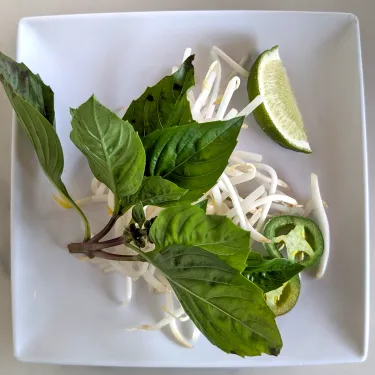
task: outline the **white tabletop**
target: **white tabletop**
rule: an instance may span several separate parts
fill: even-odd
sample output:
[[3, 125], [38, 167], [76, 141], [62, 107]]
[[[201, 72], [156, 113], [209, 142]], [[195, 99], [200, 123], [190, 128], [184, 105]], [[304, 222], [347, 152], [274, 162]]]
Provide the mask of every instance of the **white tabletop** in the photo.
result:
[[[15, 56], [17, 22], [21, 17], [41, 15], [104, 12], [116, 12], [146, 10], [222, 9], [294, 10], [335, 11], [354, 13], [359, 18], [361, 33], [366, 94], [368, 134], [370, 193], [375, 179], [375, 164], [370, 162], [375, 158], [375, 149], [371, 147], [375, 142], [375, 108], [371, 105], [375, 100], [375, 44], [373, 40], [375, 33], [375, 0], [369, 0], [0, 0], [0, 50], [11, 56]], [[195, 370], [155, 370], [103, 368], [45, 365], [21, 363], [13, 358], [11, 318], [11, 300], [9, 274], [9, 205], [11, 108], [2, 89], [0, 91], [0, 121], [2, 132], [0, 139], [1, 156], [0, 161], [0, 355], [1, 373], [9, 375], [45, 375], [71, 374], [69, 375], [106, 374], [193, 374]], [[321, 375], [330, 374], [353, 374], [359, 372], [364, 375], [374, 372], [369, 370], [375, 366], [375, 344], [371, 338], [375, 333], [375, 319], [372, 317], [370, 324], [370, 346], [368, 359], [364, 364], [336, 365], [303, 368], [299, 367], [289, 368], [233, 370], [235, 374], [286, 374], [290, 375], [303, 373], [304, 375], [315, 374], [318, 370]], [[371, 312], [375, 306], [375, 281], [372, 277], [371, 286]], [[228, 370], [207, 370], [195, 372], [209, 374], [228, 373]], [[375, 201], [372, 200], [370, 210], [372, 222], [375, 212]]]

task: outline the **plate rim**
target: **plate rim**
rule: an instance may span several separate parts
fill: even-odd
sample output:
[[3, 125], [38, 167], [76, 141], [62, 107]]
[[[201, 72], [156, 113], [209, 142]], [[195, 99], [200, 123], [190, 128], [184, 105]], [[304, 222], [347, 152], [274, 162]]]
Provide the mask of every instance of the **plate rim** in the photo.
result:
[[[357, 56], [358, 65], [361, 113], [362, 164], [363, 172], [363, 191], [364, 207], [363, 214], [365, 227], [364, 230], [365, 241], [364, 252], [364, 269], [365, 273], [364, 278], [364, 336], [362, 349], [362, 353], [351, 362], [364, 362], [368, 356], [369, 338], [370, 304], [370, 223], [368, 153], [367, 131], [365, 101], [363, 70], [363, 64], [361, 44], [360, 29], [358, 17], [354, 13], [346, 12], [304, 11], [251, 10], [247, 9], [241, 10], [229, 10], [175, 10], [118, 12], [98, 13], [87, 13], [56, 15], [25, 17], [19, 20], [17, 29], [16, 56], [16, 60], [19, 61], [21, 42], [20, 30], [31, 22], [41, 22], [56, 19], [69, 19], [90, 18], [138, 16], [140, 15], [146, 17], [152, 15], [161, 16], [179, 14], [206, 14], [213, 13], [217, 14], [224, 13], [237, 14], [235, 13], [262, 14], [305, 15], [322, 16], [326, 17], [330, 16], [349, 17], [355, 25]], [[13, 210], [15, 197], [16, 195], [14, 189], [16, 149], [15, 143], [17, 136], [17, 119], [13, 110], [12, 113], [11, 168], [11, 184], [10, 188], [11, 200], [10, 230], [11, 246], [11, 288], [12, 310], [13, 345], [14, 356], [21, 361], [30, 362], [35, 361], [17, 350], [18, 335], [16, 325], [15, 311], [16, 307], [15, 298], [15, 285], [16, 263], [14, 257], [13, 242], [15, 225]], [[45, 360], [44, 363], [58, 363], [52, 359], [52, 361]], [[166, 366], [144, 366], [151, 368], [165, 367]], [[193, 368], [208, 368], [205, 366], [195, 366], [194, 364]], [[336, 363], [350, 363], [340, 361]], [[236, 367], [249, 367], [248, 365]], [[114, 366], [124, 366], [118, 364]], [[282, 365], [276, 364], [277, 367]]]

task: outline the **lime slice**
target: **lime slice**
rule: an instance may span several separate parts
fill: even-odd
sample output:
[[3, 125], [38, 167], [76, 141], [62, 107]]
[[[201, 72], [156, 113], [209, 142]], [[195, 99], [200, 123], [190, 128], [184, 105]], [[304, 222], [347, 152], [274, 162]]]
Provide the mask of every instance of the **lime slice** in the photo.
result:
[[311, 153], [311, 151], [304, 128], [302, 117], [288, 79], [287, 74], [279, 55], [278, 46], [273, 47], [273, 48], [262, 53], [255, 62], [250, 71], [248, 82], [248, 93], [250, 101], [259, 95], [263, 96], [264, 102], [253, 112], [256, 120], [261, 127], [271, 138], [282, 146], [286, 148], [305, 153]]

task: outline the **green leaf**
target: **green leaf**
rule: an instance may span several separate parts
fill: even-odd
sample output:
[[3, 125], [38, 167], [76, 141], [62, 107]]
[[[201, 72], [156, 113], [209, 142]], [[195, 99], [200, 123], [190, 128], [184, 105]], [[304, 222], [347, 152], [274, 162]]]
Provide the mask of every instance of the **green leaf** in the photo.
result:
[[186, 193], [186, 189], [179, 188], [176, 184], [157, 176], [145, 177], [139, 190], [137, 193], [125, 198], [121, 200], [121, 212], [124, 213], [133, 205], [141, 201], [143, 205], [152, 205], [162, 207], [169, 205], [177, 204], [181, 197]]
[[114, 212], [118, 213], [120, 200], [137, 192], [142, 182], [145, 164], [145, 153], [140, 138], [129, 123], [120, 119], [112, 112], [100, 103], [92, 96], [88, 101], [83, 104], [76, 110], [72, 110], [72, 127], [71, 138], [73, 142], [87, 158], [91, 169], [95, 177], [109, 188], [113, 192], [115, 199], [115, 207]]
[[17, 62], [0, 52], [0, 79], [11, 102], [14, 94], [18, 95], [45, 117], [53, 127], [55, 122], [54, 101], [54, 94], [50, 87], [44, 84], [40, 76], [33, 73], [30, 70], [25, 64]]
[[55, 187], [77, 211], [80, 215], [85, 227], [85, 240], [89, 239], [91, 235], [90, 227], [87, 219], [81, 210], [70, 196], [61, 178], [64, 166], [64, 161], [63, 152], [60, 141], [54, 127], [54, 94], [50, 87], [44, 84], [39, 75], [34, 75], [24, 64], [20, 64], [14, 61], [0, 52], [0, 80], [4, 87], [5, 91], [21, 125], [31, 142], [42, 169], [50, 181]]
[[172, 201], [176, 201], [180, 199], [186, 192], [186, 190], [179, 187], [174, 183], [164, 179], [160, 177], [155, 176], [153, 177], [145, 177], [143, 181], [142, 185], [136, 197], [145, 205], [153, 205], [163, 207], [163, 205]]
[[61, 179], [64, 163], [63, 153], [60, 141], [55, 130], [42, 114], [41, 114], [33, 107], [17, 94], [13, 94], [11, 102], [21, 124], [24, 130], [28, 136], [33, 146], [40, 164], [44, 172], [50, 181], [78, 212], [81, 216], [85, 226], [85, 239], [90, 238], [91, 232], [87, 219], [81, 210], [70, 196], [64, 184]]
[[190, 205], [169, 208], [161, 212], [156, 219], [151, 228], [149, 236], [159, 249], [176, 244], [198, 246], [218, 256], [221, 260], [239, 271], [243, 271], [246, 265], [246, 260], [249, 254], [250, 248], [250, 233], [238, 227], [229, 219], [223, 216], [213, 215], [206, 215], [204, 211], [198, 207]]
[[186, 96], [187, 90], [195, 84], [194, 79], [194, 68], [192, 64], [194, 56], [190, 56], [184, 62], [178, 70], [174, 74], [165, 77], [154, 86], [148, 87], [141, 97], [133, 101], [130, 105], [123, 118], [132, 124], [141, 137], [145, 136], [159, 129], [163, 129], [182, 124], [186, 124], [192, 121], [192, 117], [189, 103]]
[[266, 293], [273, 290], [277, 289], [304, 269], [305, 267], [298, 263], [287, 259], [278, 258], [269, 260], [264, 259], [261, 254], [254, 252], [250, 252], [247, 262], [247, 266], [243, 273], [244, 276], [256, 284]]
[[173, 182], [180, 187], [189, 190], [183, 199], [190, 203], [197, 200], [215, 184], [227, 165], [229, 158], [237, 143], [237, 138], [243, 122], [243, 116], [229, 120], [198, 124], [197, 123], [156, 131], [144, 138], [143, 142], [146, 152], [146, 176], [160, 176]]
[[208, 201], [208, 199], [205, 199], [199, 202], [195, 203], [195, 206], [200, 208], [206, 213]]
[[172, 245], [160, 251], [156, 250], [150, 253], [140, 253], [143, 257], [164, 273], [171, 285], [184, 310], [198, 328], [212, 344], [224, 351], [242, 356], [255, 356], [263, 353], [278, 355], [282, 346], [282, 341], [275, 320], [275, 315], [266, 304], [262, 290], [245, 278], [238, 272], [221, 261], [214, 255], [198, 247], [178, 245]]
[[145, 223], [146, 219], [144, 212], [143, 206], [141, 202], [139, 202], [133, 207], [132, 212], [132, 217], [135, 222], [138, 223], [138, 224], [141, 229], [144, 223]]

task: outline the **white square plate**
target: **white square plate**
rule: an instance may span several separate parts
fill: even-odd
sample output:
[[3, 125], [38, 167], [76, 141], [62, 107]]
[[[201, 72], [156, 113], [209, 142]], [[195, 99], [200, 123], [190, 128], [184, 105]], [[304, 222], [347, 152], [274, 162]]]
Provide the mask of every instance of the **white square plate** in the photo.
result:
[[[12, 277], [14, 348], [16, 357], [26, 361], [99, 365], [159, 367], [226, 367], [271, 366], [361, 361], [367, 352], [368, 226], [366, 165], [367, 161], [361, 61], [358, 22], [354, 15], [331, 13], [225, 11], [221, 12], [175, 12], [107, 14], [27, 18], [19, 21], [18, 60], [24, 62], [54, 89], [57, 127], [64, 149], [66, 163], [64, 181], [75, 198], [87, 194], [91, 174], [84, 158], [69, 140], [70, 124], [69, 107], [77, 107], [93, 93], [112, 110], [126, 104], [171, 71], [171, 66], [178, 64], [186, 47], [191, 47], [197, 55], [195, 62], [199, 79], [207, 68], [210, 46], [217, 45], [238, 61], [247, 51], [254, 54], [278, 44], [303, 115], [313, 150], [313, 155], [303, 155], [283, 149], [266, 137], [249, 117], [250, 130], [241, 133], [239, 148], [263, 153], [265, 162], [274, 166], [302, 200], [309, 197], [309, 176], [312, 171], [319, 175], [324, 199], [328, 202], [332, 236], [331, 257], [326, 275], [320, 282], [304, 274], [301, 296], [295, 310], [277, 320], [285, 344], [280, 357], [242, 358], [222, 352], [202, 338], [193, 351], [179, 346], [164, 332], [127, 332], [124, 328], [154, 321], [161, 317], [161, 310], [150, 308], [156, 297], [150, 297], [145, 284], [138, 283], [135, 298], [127, 308], [119, 303], [123, 281], [113, 276], [105, 276], [92, 266], [78, 261], [63, 250], [69, 242], [81, 237], [79, 217], [73, 212], [61, 210], [52, 199], [53, 190], [38, 165], [28, 141], [17, 125], [14, 132], [12, 175]], [[245, 86], [237, 96], [238, 108], [246, 103]]]

